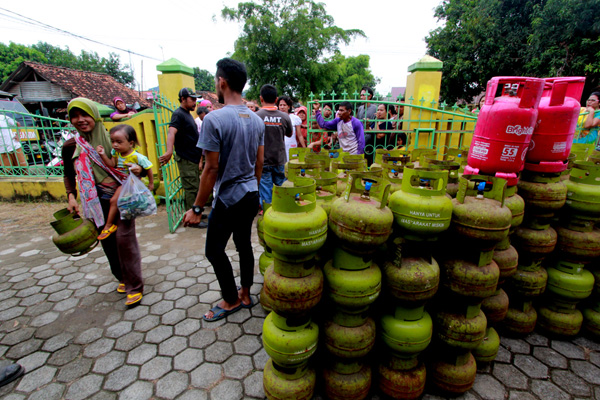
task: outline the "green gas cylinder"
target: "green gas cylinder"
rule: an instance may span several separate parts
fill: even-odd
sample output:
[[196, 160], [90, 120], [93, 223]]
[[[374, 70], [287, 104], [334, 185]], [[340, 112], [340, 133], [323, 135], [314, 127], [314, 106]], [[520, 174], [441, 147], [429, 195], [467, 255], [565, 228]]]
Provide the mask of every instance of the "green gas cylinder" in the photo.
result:
[[346, 189], [351, 172], [360, 172], [361, 168], [361, 165], [354, 163], [344, 163], [340, 161], [332, 161], [331, 168], [332, 172], [337, 173], [336, 196], [342, 196]]
[[393, 363], [381, 363], [378, 368], [379, 382], [379, 389], [388, 396], [394, 399], [418, 399], [424, 392], [426, 380], [426, 369], [424, 363], [419, 363], [415, 366], [409, 369], [397, 369]]
[[575, 161], [568, 181], [565, 181], [567, 189], [566, 202], [566, 211], [577, 218], [594, 221], [600, 221], [600, 165], [589, 161]]
[[558, 238], [556, 248], [559, 258], [576, 263], [589, 263], [600, 256], [600, 229], [592, 227], [594, 225], [577, 225], [578, 230], [573, 230], [571, 223], [567, 227], [561, 226], [556, 228]]
[[520, 226], [523, 221], [525, 206], [524, 200], [521, 196], [517, 194], [517, 186], [507, 186], [506, 191], [505, 205], [510, 209], [512, 214], [511, 225], [511, 232], [519, 226]]
[[[368, 306], [374, 302], [380, 294], [381, 288], [381, 271], [375, 263], [371, 262], [365, 263], [343, 262], [339, 255], [344, 250], [336, 249], [334, 252], [334, 259], [326, 263], [323, 270], [327, 286], [326, 294], [334, 303], [342, 307], [355, 310]], [[336, 267], [336, 265], [344, 266], [344, 268]]]
[[355, 173], [351, 173], [343, 197], [335, 201], [332, 205], [329, 220], [329, 227], [339, 240], [341, 246], [350, 252], [360, 254], [370, 254], [375, 252], [379, 246], [385, 243], [392, 231], [393, 215], [387, 206], [390, 184], [381, 179], [375, 178], [367, 173]]
[[463, 175], [460, 179], [460, 187], [455, 199], [452, 199], [453, 208], [452, 223], [452, 228], [455, 233], [473, 241], [481, 248], [488, 248], [493, 246], [504, 239], [508, 234], [512, 219], [512, 212], [504, 205], [506, 181], [500, 178], [476, 175]]
[[338, 319], [334, 318], [327, 320], [324, 324], [324, 344], [329, 353], [339, 358], [349, 360], [364, 357], [371, 351], [374, 345], [376, 329], [375, 323], [372, 318], [367, 318], [363, 324], [354, 326], [345, 326], [340, 324]]
[[475, 380], [477, 368], [476, 362], [471, 352], [467, 352], [454, 356], [450, 354], [439, 358], [429, 364], [429, 368], [428, 375], [434, 385], [442, 391], [455, 395], [464, 393], [470, 389], [473, 385]]
[[97, 238], [98, 232], [93, 221], [88, 219], [82, 218], [77, 214], [71, 213], [66, 208], [58, 211], [53, 214], [55, 220], [50, 223], [56, 232], [52, 237], [53, 242], [61, 252], [75, 256], [80, 256], [89, 252], [96, 246], [98, 242]]
[[410, 308], [399, 306], [396, 307], [394, 315], [386, 314], [381, 317], [381, 339], [392, 352], [395, 356], [403, 358], [413, 358], [426, 349], [432, 339], [433, 327], [433, 323], [429, 314], [424, 309], [422, 305], [414, 308]]
[[288, 318], [279, 315], [275, 312], [272, 312], [267, 315], [263, 324], [263, 334], [262, 336], [264, 349], [277, 365], [289, 368], [296, 368], [306, 363], [316, 350], [317, 346], [319, 331], [318, 325], [310, 321], [309, 317], [295, 318]]
[[401, 230], [400, 235], [413, 240], [436, 238], [438, 234], [449, 228], [452, 215], [452, 200], [446, 196], [446, 188], [448, 172], [444, 170], [439, 171], [427, 169], [405, 167], [401, 190], [397, 191], [390, 196], [389, 206], [394, 215], [395, 222]]
[[269, 359], [264, 367], [263, 376], [263, 384], [265, 395], [268, 400], [286, 400], [290, 399], [299, 400], [309, 400], [313, 398], [314, 391], [316, 383], [316, 374], [314, 370], [304, 366], [302, 368], [303, 373], [299, 374], [295, 369], [291, 371], [287, 368], [279, 366]]
[[325, 242], [327, 235], [327, 215], [323, 209], [316, 206], [315, 192], [316, 188], [315, 181], [309, 178], [296, 178], [293, 183], [289, 180], [283, 186], [273, 186], [273, 204], [264, 214], [264, 235], [266, 244], [271, 248], [276, 264], [278, 260], [293, 263], [299, 263], [313, 258], [318, 250]]
[[[434, 296], [438, 289], [440, 280], [440, 269], [438, 263], [430, 256], [419, 256], [415, 254], [402, 255], [401, 247], [397, 245], [395, 259], [386, 261], [384, 266], [385, 282], [391, 295], [397, 299], [406, 302], [417, 304], [425, 302]], [[410, 243], [405, 245], [410, 248]]]
[[552, 267], [547, 268], [548, 279], [547, 282], [547, 292], [559, 297], [563, 301], [570, 303], [576, 303], [589, 297], [592, 293], [594, 286], [594, 277], [591, 272], [583, 268], [582, 264], [573, 263], [565, 261], [559, 261]]
[[517, 271], [518, 263], [518, 254], [515, 248], [509, 242], [508, 238], [506, 238], [495, 247], [493, 255], [493, 260], [497, 263], [500, 273], [499, 280], [499, 284], [503, 283], [506, 279], [510, 277]]
[[478, 364], [479, 363], [488, 363], [494, 361], [498, 353], [500, 344], [500, 338], [496, 330], [492, 327], [488, 327], [484, 338], [478, 347], [473, 350], [472, 353]]
[[517, 271], [506, 281], [511, 293], [514, 293], [521, 297], [529, 299], [540, 295], [545, 291], [548, 278], [548, 274], [545, 268], [541, 267], [541, 261], [531, 261], [528, 263], [519, 264]]
[[491, 296], [483, 300], [481, 307], [484, 313], [489, 324], [495, 324], [502, 321], [506, 316], [509, 306], [509, 299], [507, 294], [502, 288], [498, 288], [496, 292]]
[[484, 338], [487, 324], [487, 320], [483, 312], [481, 311], [480, 304], [474, 305], [462, 305], [458, 304], [444, 304], [442, 309], [436, 313], [435, 320], [436, 327], [435, 331], [437, 338], [447, 345], [456, 349], [465, 350], [471, 350], [477, 347]]
[[560, 179], [560, 173], [545, 173], [524, 170], [518, 184], [518, 189], [520, 196], [524, 199], [526, 206], [526, 214], [533, 216], [551, 216], [565, 205], [565, 201], [567, 197], [567, 187], [564, 182]]
[[270, 306], [272, 310], [283, 316], [301, 315], [307, 313], [315, 307], [321, 299], [324, 279], [321, 269], [314, 267], [307, 270], [302, 269], [303, 274], [298, 276], [291, 277], [283, 275], [277, 272], [277, 267], [266, 269], [263, 288], [265, 292], [271, 301]]
[[371, 368], [369, 364], [362, 362], [346, 363], [348, 362], [337, 362], [329, 363], [330, 365], [323, 370], [323, 374], [325, 386], [325, 393], [328, 399], [335, 400], [362, 400], [366, 398], [370, 390], [372, 378]]
[[538, 314], [537, 327], [553, 336], [570, 337], [576, 336], [580, 332], [583, 322], [583, 316], [581, 312], [575, 308], [574, 304], [567, 307], [550, 302], [549, 304], [538, 306]]
[[513, 335], [524, 336], [534, 331], [537, 320], [537, 313], [531, 301], [521, 299], [515, 296], [516, 297], [511, 297], [508, 311], [505, 318], [501, 323], [503, 330]]
[[388, 156], [384, 156], [383, 161], [381, 166], [382, 170], [382, 177], [390, 183], [390, 193], [393, 193], [401, 189], [404, 172], [404, 168], [408, 166], [413, 166], [413, 164], [409, 162], [411, 157], [407, 156], [395, 157]]

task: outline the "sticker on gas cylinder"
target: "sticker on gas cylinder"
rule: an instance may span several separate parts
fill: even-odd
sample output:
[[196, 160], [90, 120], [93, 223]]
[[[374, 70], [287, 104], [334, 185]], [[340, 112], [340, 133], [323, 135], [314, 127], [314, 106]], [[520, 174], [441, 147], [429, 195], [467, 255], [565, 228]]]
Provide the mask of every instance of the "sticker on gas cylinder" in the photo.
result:
[[401, 218], [401, 223], [404, 224], [422, 227], [437, 228], [444, 228], [444, 224], [439, 222], [432, 222], [430, 221], [426, 222], [420, 221], [416, 221], [411, 219]]
[[476, 142], [476, 143], [472, 148], [470, 154], [471, 157], [475, 159], [483, 160], [484, 161], [488, 159], [487, 155], [488, 155], [489, 150], [488, 148], [490, 144], [485, 142]]
[[500, 157], [500, 161], [506, 161], [510, 162], [514, 161], [518, 153], [519, 148], [520, 146], [509, 145], [505, 145], [503, 149]]
[[553, 153], [562, 153], [566, 150], [567, 142], [555, 142], [553, 147], [551, 151]]
[[417, 217], [436, 218], [440, 218], [441, 216], [442, 215], [438, 213], [422, 212], [423, 211], [410, 210], [409, 213], [410, 215], [419, 216]]

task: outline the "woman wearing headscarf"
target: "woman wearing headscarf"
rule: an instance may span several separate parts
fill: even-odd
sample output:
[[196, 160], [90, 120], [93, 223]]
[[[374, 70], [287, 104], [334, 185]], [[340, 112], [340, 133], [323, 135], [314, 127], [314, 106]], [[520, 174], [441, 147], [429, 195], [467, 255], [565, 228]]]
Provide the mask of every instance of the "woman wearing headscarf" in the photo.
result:
[[132, 108], [127, 106], [124, 100], [120, 97], [115, 97], [113, 100], [113, 104], [116, 110], [111, 115], [110, 113], [110, 118], [114, 121], [116, 121], [133, 116], [137, 112]]
[[295, 115], [299, 117], [301, 121], [300, 130], [300, 135], [297, 136], [297, 147], [307, 147], [307, 135], [308, 131], [307, 122], [308, 117], [307, 116], [307, 108], [303, 106], [299, 106], [295, 111]]
[[[62, 151], [64, 163], [64, 180], [67, 193], [69, 211], [79, 213], [75, 180], [77, 180], [81, 202], [81, 210], [84, 217], [93, 220], [97, 227], [103, 226], [110, 207], [110, 200], [116, 189], [126, 177], [118, 171], [105, 165], [95, 149], [100, 145], [107, 149], [112, 148], [109, 135], [103, 124], [95, 103], [85, 98], [74, 98], [67, 107], [69, 118], [78, 133], [75, 138], [71, 139], [64, 144]], [[110, 265], [112, 273], [119, 282], [116, 292], [127, 293], [126, 306], [131, 307], [139, 304], [142, 298], [143, 286], [141, 267], [141, 257], [135, 229], [135, 220], [123, 220], [117, 218], [117, 232], [101, 242]], [[134, 165], [131, 171], [137, 175], [142, 171], [141, 167]]]

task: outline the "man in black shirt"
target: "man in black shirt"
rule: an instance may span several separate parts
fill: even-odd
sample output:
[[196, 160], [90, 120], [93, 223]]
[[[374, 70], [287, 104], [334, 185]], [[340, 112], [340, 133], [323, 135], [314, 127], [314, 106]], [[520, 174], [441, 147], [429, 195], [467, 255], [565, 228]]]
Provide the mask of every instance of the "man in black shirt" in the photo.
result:
[[284, 171], [284, 167], [286, 160], [284, 136], [291, 137], [293, 130], [292, 123], [287, 113], [278, 110], [276, 105], [277, 97], [277, 90], [273, 85], [268, 84], [261, 86], [260, 95], [260, 100], [263, 107], [255, 113], [263, 120], [265, 125], [264, 144], [264, 163], [259, 188], [261, 206], [263, 202], [271, 204], [272, 200], [272, 195], [273, 185], [281, 186], [286, 179]]
[[[162, 166], [168, 163], [172, 155], [174, 149], [176, 153], [175, 158], [179, 168], [181, 181], [185, 194], [185, 209], [191, 209], [197, 196], [200, 180], [200, 162], [203, 150], [197, 147], [199, 136], [196, 123], [190, 112], [194, 110], [196, 106], [196, 100], [199, 96], [190, 88], [182, 88], [179, 93], [180, 107], [173, 112], [169, 127], [167, 139], [167, 152], [158, 158]], [[203, 221], [197, 227], [205, 228], [208, 225]]]

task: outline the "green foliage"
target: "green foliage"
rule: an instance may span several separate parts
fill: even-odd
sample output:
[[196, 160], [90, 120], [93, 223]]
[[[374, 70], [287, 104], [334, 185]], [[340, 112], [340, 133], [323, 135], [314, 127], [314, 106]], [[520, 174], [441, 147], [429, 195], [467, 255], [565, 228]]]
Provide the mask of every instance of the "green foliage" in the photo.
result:
[[486, 83], [492, 76], [587, 76], [587, 89], [599, 85], [600, 69], [599, 27], [600, 0], [444, 0], [434, 13], [438, 20], [445, 20], [445, 25], [431, 32], [427, 39], [428, 53], [444, 62], [441, 96], [445, 101], [452, 102], [458, 99], [469, 100], [485, 90]]
[[[366, 36], [361, 30], [353, 29], [345, 30], [334, 25], [333, 17], [327, 14], [323, 4], [310, 0], [263, 0], [259, 3], [247, 2], [239, 3], [237, 8], [224, 7], [222, 11], [223, 19], [243, 22], [243, 31], [235, 43], [233, 58], [244, 62], [247, 66], [250, 88], [247, 94], [248, 98], [257, 98], [260, 87], [267, 83], [275, 85], [280, 93], [306, 99], [310, 93], [335, 87], [340, 78], [340, 72], [349, 70], [356, 75], [369, 75], [371, 81], [375, 80], [368, 70], [356, 72], [351, 69], [361, 63], [353, 59], [367, 56], [353, 57], [346, 59], [339, 53], [339, 44], [349, 44], [353, 38]], [[334, 54], [330, 58], [324, 59], [327, 54]], [[366, 82], [361, 82], [360, 87]]]
[[19, 45], [11, 42], [8, 46], [0, 43], [0, 80], [3, 81], [15, 70], [22, 61], [33, 61], [58, 66], [87, 71], [91, 71], [105, 73], [113, 77], [119, 82], [126, 85], [133, 85], [134, 79], [131, 69], [127, 66], [121, 66], [120, 57], [115, 53], [109, 53], [109, 58], [100, 57], [96, 52], [90, 52], [82, 51], [79, 56], [74, 55], [68, 48], [64, 49], [44, 42], [38, 42], [37, 44], [30, 46]]
[[42, 63], [48, 62], [44, 54], [37, 50], [30, 48], [29, 47], [11, 42], [8, 46], [0, 42], [0, 82], [6, 80], [11, 73], [15, 71], [20, 64], [24, 61], [34, 61]]
[[193, 70], [194, 74], [195, 88], [196, 90], [205, 91], [211, 91], [211, 92], [215, 90], [215, 76], [208, 71], [203, 69], [199, 69], [198, 67], [194, 67]]

